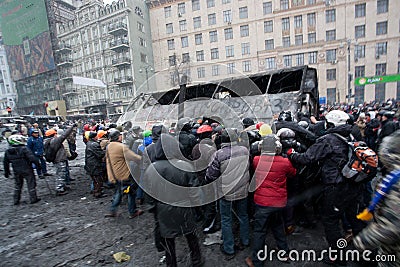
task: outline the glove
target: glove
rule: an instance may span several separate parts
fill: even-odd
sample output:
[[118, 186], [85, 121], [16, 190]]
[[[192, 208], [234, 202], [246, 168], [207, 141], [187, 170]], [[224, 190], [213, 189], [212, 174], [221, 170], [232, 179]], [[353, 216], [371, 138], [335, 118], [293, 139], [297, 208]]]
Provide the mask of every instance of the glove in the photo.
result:
[[78, 126], [77, 123], [75, 123], [71, 126], [73, 127], [77, 127]]
[[297, 152], [292, 148], [290, 148], [286, 153], [288, 156], [289, 157], [293, 154]]
[[9, 178], [9, 173], [5, 173], [5, 178]]

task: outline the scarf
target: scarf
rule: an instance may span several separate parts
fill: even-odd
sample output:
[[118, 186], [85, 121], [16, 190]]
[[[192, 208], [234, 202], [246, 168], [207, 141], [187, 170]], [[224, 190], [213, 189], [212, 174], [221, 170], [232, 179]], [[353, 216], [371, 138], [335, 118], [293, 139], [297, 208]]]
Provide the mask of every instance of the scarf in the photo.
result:
[[400, 169], [391, 172], [386, 176], [378, 186], [374, 194], [374, 196], [370, 204], [364, 211], [357, 215], [357, 218], [364, 221], [368, 221], [372, 219], [373, 217], [373, 213], [377, 205], [384, 200], [387, 195], [391, 189], [393, 185], [395, 185], [400, 179]]

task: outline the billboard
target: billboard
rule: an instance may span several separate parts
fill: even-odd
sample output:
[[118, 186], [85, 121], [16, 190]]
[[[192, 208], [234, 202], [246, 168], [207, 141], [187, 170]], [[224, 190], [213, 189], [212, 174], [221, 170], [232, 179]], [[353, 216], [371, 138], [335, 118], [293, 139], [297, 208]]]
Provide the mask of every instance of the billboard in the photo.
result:
[[12, 78], [15, 81], [19, 80], [55, 69], [55, 63], [52, 48], [48, 22], [46, 9], [44, 0], [0, 0], [0, 21], [5, 48]]

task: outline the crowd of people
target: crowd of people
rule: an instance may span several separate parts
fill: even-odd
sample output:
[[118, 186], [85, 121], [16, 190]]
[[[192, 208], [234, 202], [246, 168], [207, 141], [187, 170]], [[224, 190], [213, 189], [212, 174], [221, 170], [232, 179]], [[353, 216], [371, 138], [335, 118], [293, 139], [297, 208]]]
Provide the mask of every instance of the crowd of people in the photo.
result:
[[[321, 108], [320, 116], [315, 117], [303, 111], [293, 115], [290, 111], [283, 111], [270, 122], [256, 122], [251, 118], [242, 119], [243, 129], [226, 128], [219, 122], [204, 118], [181, 118], [173, 130], [162, 124], [153, 125], [151, 129], [143, 129], [129, 122], [123, 125], [94, 123], [86, 124], [78, 132], [76, 123], [64, 129], [46, 129], [43, 133], [35, 127], [29, 128], [30, 136], [28, 140], [22, 135], [14, 133], [7, 138], [11, 146], [5, 153], [4, 162], [6, 177], [10, 176], [9, 163], [13, 165], [15, 179], [14, 204], [19, 205], [23, 178], [27, 181], [31, 203], [39, 202], [35, 188], [35, 177], [31, 163], [35, 167], [40, 178], [48, 174], [45, 160], [53, 162], [56, 169], [56, 195], [61, 196], [67, 193], [71, 179], [68, 168], [68, 161], [76, 157], [76, 132], [81, 133], [86, 146], [85, 153], [85, 170], [92, 181], [92, 193], [95, 198], [108, 197], [103, 189], [112, 187], [115, 191], [106, 217], [116, 217], [123, 197], [127, 195], [129, 218], [135, 218], [143, 214], [142, 206], [147, 205], [147, 211], [154, 213], [154, 234], [156, 250], [165, 252], [167, 266], [177, 266], [174, 238], [184, 235], [187, 241], [193, 266], [202, 266], [205, 260], [202, 255], [197, 230], [200, 226], [204, 234], [209, 235], [221, 230], [222, 237], [220, 248], [227, 261], [235, 257], [237, 252], [251, 246], [252, 253], [244, 260], [248, 266], [264, 266], [258, 252], [263, 249], [268, 230], [272, 231], [278, 249], [289, 253], [287, 235], [302, 233], [303, 228], [312, 228], [321, 219], [328, 247], [339, 249], [337, 241], [342, 238], [354, 241], [354, 245], [361, 249], [380, 249], [379, 253], [395, 254], [398, 260], [392, 266], [398, 266], [400, 259], [400, 217], [397, 202], [400, 198], [400, 140], [398, 104], [390, 100], [383, 106], [366, 105], [350, 108], [338, 106]], [[349, 144], [341, 139], [351, 142], [358, 141], [380, 154], [378, 168], [370, 173], [366, 179], [359, 181], [345, 177], [342, 172], [349, 159]], [[177, 191], [161, 182], [162, 179], [183, 188], [200, 188], [196, 191]], [[324, 258], [325, 264], [344, 265], [343, 259]], [[375, 220], [368, 222], [361, 214], [363, 210], [368, 214], [373, 212]], [[290, 260], [287, 255], [279, 260], [286, 261]], [[386, 190], [383, 195], [377, 188]]]

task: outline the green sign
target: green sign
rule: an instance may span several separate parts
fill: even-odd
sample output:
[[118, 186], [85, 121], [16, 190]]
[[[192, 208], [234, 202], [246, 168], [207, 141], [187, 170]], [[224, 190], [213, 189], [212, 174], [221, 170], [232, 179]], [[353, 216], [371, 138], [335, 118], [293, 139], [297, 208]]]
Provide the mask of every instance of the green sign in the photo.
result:
[[13, 80], [16, 81], [27, 77], [31, 77], [44, 72], [55, 69], [55, 64], [52, 50], [52, 46], [47, 15], [46, 8], [44, 0], [0, 0], [0, 21], [4, 44]]
[[357, 86], [361, 86], [369, 84], [373, 84], [391, 82], [396, 82], [400, 81], [400, 74], [396, 74], [392, 75], [383, 76], [365, 77], [360, 77], [355, 79], [355, 85]]

